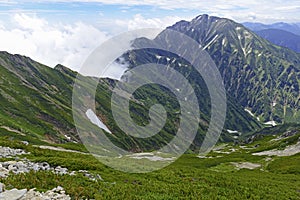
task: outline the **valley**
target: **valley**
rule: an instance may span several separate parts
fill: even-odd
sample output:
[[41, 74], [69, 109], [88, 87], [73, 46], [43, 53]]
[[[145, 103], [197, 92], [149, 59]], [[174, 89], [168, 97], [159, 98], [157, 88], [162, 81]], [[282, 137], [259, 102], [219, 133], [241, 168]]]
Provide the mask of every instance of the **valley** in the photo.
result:
[[[0, 54], [0, 184], [0, 199], [18, 199], [25, 200], [37, 197], [41, 199], [271, 199], [300, 199], [300, 74], [300, 54], [290, 49], [278, 46], [263, 38], [244, 26], [229, 19], [204, 15], [200, 15], [189, 21], [180, 21], [167, 28], [185, 34], [199, 43], [199, 49], [204, 49], [215, 63], [222, 77], [226, 91], [227, 105], [225, 124], [218, 142], [210, 152], [205, 155], [199, 153], [211, 120], [211, 107], [210, 94], [203, 78], [189, 62], [172, 53], [156, 49], [147, 49], [129, 50], [116, 60], [128, 63], [128, 71], [142, 64], [153, 63], [164, 65], [177, 71], [185, 77], [195, 90], [200, 112], [196, 135], [191, 145], [180, 158], [176, 160], [177, 156], [157, 151], [175, 138], [180, 123], [181, 105], [175, 95], [167, 88], [157, 84], [150, 84], [139, 88], [131, 95], [124, 93], [117, 98], [130, 98], [129, 108], [130, 116], [137, 125], [146, 126], [150, 123], [152, 106], [156, 104], [164, 105], [167, 119], [158, 134], [147, 138], [138, 138], [128, 134], [117, 125], [112, 112], [111, 98], [114, 94], [113, 88], [123, 80], [85, 76], [65, 66], [59, 64], [51, 68], [28, 57], [3, 51]], [[132, 153], [127, 155], [115, 155], [104, 146], [94, 145], [94, 149], [113, 154], [112, 158], [93, 153], [82, 141], [83, 136], [78, 133], [81, 128], [75, 126], [72, 103], [76, 101], [84, 102], [91, 97], [91, 85], [97, 82], [94, 111], [91, 105], [84, 105], [84, 115], [79, 118], [91, 130], [102, 130], [107, 138], [117, 147]], [[182, 48], [181, 44], [170, 43], [170, 36], [166, 30], [153, 39], [139, 38], [132, 42], [133, 46], [158, 43], [173, 47]], [[112, 163], [125, 171], [129, 168], [128, 163], [135, 164], [150, 173], [124, 173], [101, 163], [97, 157]], [[81, 77], [80, 87], [86, 88], [84, 95], [74, 100], [72, 95], [75, 79]], [[84, 136], [97, 143], [97, 135], [86, 131]], [[153, 111], [155, 118], [159, 119], [164, 118]], [[155, 169], [163, 163], [165, 167], [159, 170]], [[124, 117], [126, 113], [122, 109], [119, 114]]]

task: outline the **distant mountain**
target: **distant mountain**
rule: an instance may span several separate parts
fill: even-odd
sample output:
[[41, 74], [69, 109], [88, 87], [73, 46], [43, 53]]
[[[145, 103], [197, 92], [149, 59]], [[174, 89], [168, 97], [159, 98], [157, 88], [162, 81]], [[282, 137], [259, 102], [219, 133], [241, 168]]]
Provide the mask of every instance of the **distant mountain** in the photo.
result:
[[285, 47], [297, 52], [300, 52], [300, 28], [299, 24], [290, 24], [281, 22], [279, 23], [270, 24], [254, 23], [247, 22], [243, 25], [250, 29], [263, 38], [279, 46]]
[[244, 22], [243, 25], [253, 31], [259, 31], [269, 29], [277, 29], [285, 31], [290, 32], [292, 33], [300, 36], [300, 25], [295, 23], [293, 24], [286, 23], [282, 22], [271, 24], [256, 23], [248, 22]]
[[267, 40], [277, 45], [288, 48], [297, 52], [300, 52], [300, 36], [298, 35], [293, 34], [293, 33], [282, 30], [276, 29], [264, 29], [266, 30], [255, 31], [258, 35]]
[[[228, 94], [246, 109], [250, 110], [257, 117], [263, 122], [274, 121], [278, 123], [285, 122], [294, 122], [299, 123], [300, 119], [300, 98], [299, 94], [300, 66], [300, 55], [290, 50], [276, 46], [257, 35], [242, 25], [231, 20], [205, 15], [201, 15], [190, 21], [181, 21], [168, 28], [181, 32], [193, 38], [200, 43], [201, 46], [205, 48], [217, 65], [223, 77]], [[187, 68], [179, 67], [188, 65], [180, 60], [162, 52], [152, 51], [147, 52], [148, 51], [133, 51], [129, 57], [133, 67], [138, 64], [143, 63], [143, 60], [150, 60], [155, 63], [167, 64], [175, 68], [184, 73]], [[163, 32], [153, 41], [160, 42], [168, 41], [168, 35]]]

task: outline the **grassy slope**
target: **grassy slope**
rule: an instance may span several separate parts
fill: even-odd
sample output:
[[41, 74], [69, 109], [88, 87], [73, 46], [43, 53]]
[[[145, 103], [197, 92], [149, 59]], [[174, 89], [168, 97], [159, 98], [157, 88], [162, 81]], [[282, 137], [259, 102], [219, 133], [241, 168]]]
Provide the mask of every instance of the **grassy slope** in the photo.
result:
[[[34, 61], [29, 58], [18, 55], [12, 55], [1, 51], [0, 56], [0, 128], [3, 130], [1, 134], [6, 133], [5, 128], [9, 128], [15, 131], [14, 137], [30, 141], [40, 142], [45, 140], [49, 142], [62, 143], [68, 142], [66, 135], [76, 141], [79, 141], [76, 132], [73, 120], [71, 107], [72, 97], [72, 85], [77, 74], [67, 68], [62, 66], [58, 66], [54, 69], [48, 67]], [[166, 125], [159, 135], [148, 140], [128, 138], [115, 124], [110, 109], [110, 102], [111, 88], [114, 83], [112, 80], [105, 79], [100, 81], [96, 97], [98, 114], [115, 135], [109, 137], [114, 143], [123, 148], [135, 151], [141, 149], [146, 149], [151, 150], [159, 147], [170, 141], [175, 133], [178, 122], [178, 103], [170, 93], [156, 86], [151, 86], [140, 89], [133, 96], [138, 100], [130, 103], [132, 118], [139, 124], [148, 124], [148, 110], [154, 102], [161, 103], [167, 106], [169, 116]], [[259, 125], [256, 120], [230, 99], [229, 99], [228, 120], [227, 118], [226, 128], [234, 130], [241, 130], [245, 133], [256, 129]], [[208, 112], [201, 112], [202, 123], [199, 129], [199, 133], [192, 148], [195, 148], [200, 145], [210, 117]], [[225, 132], [221, 140], [229, 141], [233, 139], [233, 136]], [[200, 109], [209, 110], [209, 104], [202, 105]], [[207, 101], [202, 97], [201, 101]]]
[[[228, 146], [223, 149], [224, 152], [234, 147], [237, 151], [230, 154], [211, 152], [208, 156], [213, 157], [204, 159], [197, 158], [195, 154], [186, 154], [169, 166], [161, 170], [146, 174], [128, 174], [117, 171], [105, 166], [99, 162], [92, 156], [73, 153], [59, 152], [39, 149], [31, 146], [25, 146], [17, 142], [1, 139], [0, 145], [20, 148], [24, 148], [32, 153], [26, 156], [31, 160], [36, 161], [47, 161], [53, 166], [59, 165], [74, 170], [85, 169], [101, 175], [104, 181], [96, 182], [91, 181], [81, 175], [71, 176], [66, 175], [62, 176], [46, 172], [31, 173], [27, 174], [13, 175], [5, 180], [0, 180], [9, 186], [20, 188], [30, 188], [35, 187], [39, 190], [43, 191], [59, 185], [63, 186], [66, 190], [75, 200], [84, 197], [100, 199], [300, 199], [300, 173], [299, 168], [300, 154], [288, 157], [272, 157], [273, 161], [265, 161], [266, 156], [255, 156], [250, 153], [270, 149], [271, 145], [273, 150], [282, 148], [280, 144], [288, 142], [293, 145], [299, 138], [299, 132], [297, 135], [284, 139], [280, 142], [270, 140], [277, 136], [270, 135], [257, 140], [250, 144], [245, 145], [247, 149], [243, 149], [238, 146]], [[260, 163], [262, 167], [252, 170], [246, 169], [236, 170], [230, 162], [245, 162]], [[258, 144], [261, 145], [257, 148], [252, 148]]]

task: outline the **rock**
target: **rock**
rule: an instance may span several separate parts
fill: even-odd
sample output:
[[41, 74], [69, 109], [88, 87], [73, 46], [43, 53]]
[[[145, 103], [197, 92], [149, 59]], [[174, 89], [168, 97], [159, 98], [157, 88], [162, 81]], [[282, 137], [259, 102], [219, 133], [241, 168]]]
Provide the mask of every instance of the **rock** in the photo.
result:
[[0, 183], [0, 193], [4, 192], [5, 188], [5, 185], [2, 183]]
[[64, 190], [61, 186], [57, 186], [57, 187], [51, 190], [51, 191], [56, 192], [60, 192]]
[[40, 200], [44, 199], [42, 194], [38, 192], [35, 191], [35, 189], [32, 189], [28, 191], [20, 200]]
[[34, 164], [32, 167], [33, 170], [35, 171], [39, 171], [40, 168], [38, 164]]
[[[63, 188], [59, 186], [55, 188], [44, 193], [41, 193], [37, 191], [34, 190], [36, 189], [32, 189], [27, 192], [25, 196], [20, 199], [21, 200], [71, 200], [70, 196], [65, 194], [65, 192]], [[59, 190], [59, 192], [56, 192], [56, 190]]]
[[15, 165], [16, 164], [10, 164], [8, 167], [9, 172], [10, 171], [13, 171], [17, 169]]
[[20, 155], [27, 154], [29, 154], [24, 151], [25, 150], [19, 149], [14, 149], [7, 147], [1, 147], [0, 145], [0, 156], [4, 158], [11, 158], [9, 157]]
[[62, 168], [61, 166], [57, 166], [55, 169], [55, 173], [63, 175], [68, 173], [68, 169], [66, 168]]
[[5, 169], [7, 168], [1, 167], [0, 168], [0, 177], [3, 178], [7, 177], [9, 173], [9, 170]]
[[73, 176], [77, 174], [75, 173], [77, 172], [73, 171], [68, 175]]
[[27, 190], [25, 189], [21, 190], [15, 189], [11, 189], [13, 190], [8, 190], [2, 193], [0, 193], [0, 199], [3, 200], [20, 200], [27, 192]]
[[96, 179], [103, 181], [104, 181], [100, 175], [98, 173], [96, 176]]
[[29, 146], [29, 142], [27, 141], [22, 141], [23, 144], [27, 146], [28, 144]]
[[46, 162], [44, 162], [40, 164], [41, 169], [44, 170], [50, 170], [50, 165]]

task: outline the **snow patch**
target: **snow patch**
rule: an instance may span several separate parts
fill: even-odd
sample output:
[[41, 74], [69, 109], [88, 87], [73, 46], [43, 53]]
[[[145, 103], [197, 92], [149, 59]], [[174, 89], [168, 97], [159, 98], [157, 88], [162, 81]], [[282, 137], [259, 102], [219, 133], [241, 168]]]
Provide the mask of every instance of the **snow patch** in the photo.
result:
[[218, 34], [204, 47], [203, 50], [204, 50], [210, 46], [217, 38], [219, 35]]
[[71, 137], [70, 137], [66, 135], [64, 135], [67, 140], [71, 140]]
[[250, 110], [245, 108], [244, 110], [249, 113], [253, 118], [254, 116], [254, 115]]
[[264, 123], [265, 125], [269, 125], [276, 126], [278, 124], [274, 121], [269, 121]]
[[158, 59], [161, 59], [162, 57], [163, 56], [156, 55], [154, 56]]
[[225, 38], [223, 38], [222, 42], [222, 46], [225, 46], [226, 42], [227, 42]]
[[227, 129], [227, 132], [231, 134], [235, 133], [239, 133], [239, 132], [235, 130], [231, 130]]
[[87, 109], [86, 116], [89, 118], [90, 122], [94, 124], [100, 128], [111, 134], [113, 133], [107, 128], [107, 127], [96, 115], [90, 108], [88, 111]]

